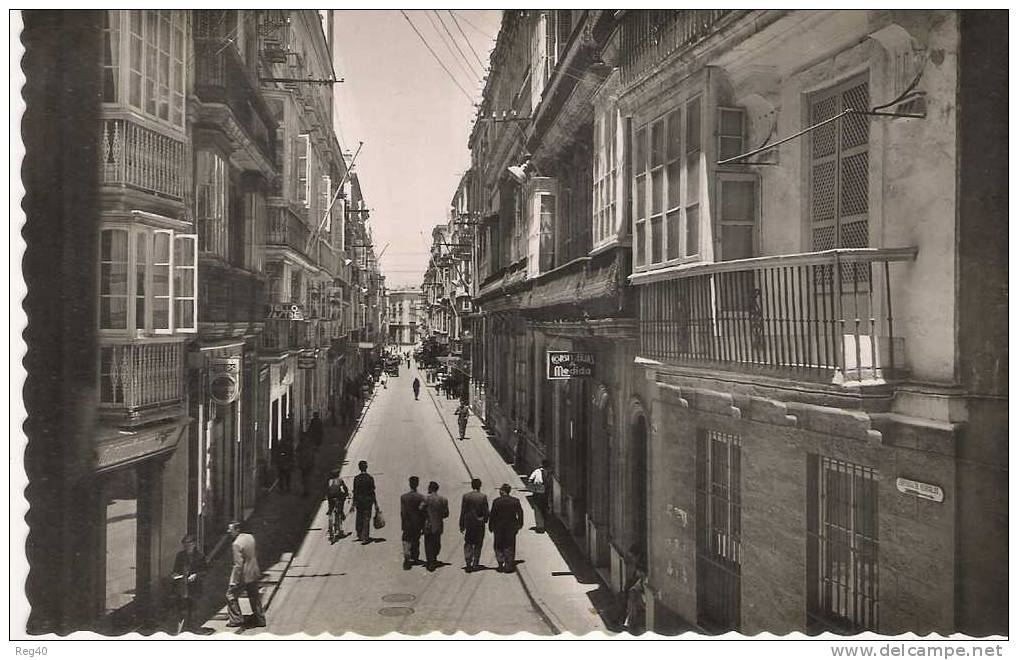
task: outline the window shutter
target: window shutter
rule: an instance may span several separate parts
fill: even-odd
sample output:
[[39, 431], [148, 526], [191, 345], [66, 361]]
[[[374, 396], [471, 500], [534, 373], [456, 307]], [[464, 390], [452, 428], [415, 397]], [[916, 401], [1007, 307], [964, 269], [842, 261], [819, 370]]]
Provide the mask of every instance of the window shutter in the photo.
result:
[[[812, 130], [809, 146], [810, 166], [810, 201], [811, 245], [814, 252], [843, 247], [866, 247], [868, 243], [868, 117], [861, 115], [852, 115]], [[857, 79], [815, 95], [810, 99], [809, 124], [814, 125], [835, 116], [848, 108], [864, 109], [869, 105], [868, 82]]]
[[531, 43], [531, 98], [532, 107], [536, 108], [540, 101], [545, 81], [546, 37], [546, 16], [539, 12], [536, 17]]
[[718, 179], [720, 242], [720, 261], [751, 258], [758, 255], [759, 180], [755, 174], [720, 173]]
[[723, 160], [737, 156], [746, 152], [745, 145], [745, 112], [743, 108], [719, 107], [717, 120], [718, 148], [718, 160]]
[[191, 234], [178, 234], [174, 237], [173, 316], [176, 332], [197, 332], [197, 311], [196, 302], [197, 280], [197, 235]]

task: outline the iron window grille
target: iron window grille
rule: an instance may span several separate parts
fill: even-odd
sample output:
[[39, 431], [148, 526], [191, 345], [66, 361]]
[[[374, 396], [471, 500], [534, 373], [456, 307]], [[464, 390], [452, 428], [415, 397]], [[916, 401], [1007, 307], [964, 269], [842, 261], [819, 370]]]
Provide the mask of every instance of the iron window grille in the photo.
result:
[[808, 462], [807, 626], [809, 632], [831, 631], [848, 634], [877, 629], [879, 610], [878, 585], [878, 535], [877, 526], [879, 474], [875, 469], [811, 453]]

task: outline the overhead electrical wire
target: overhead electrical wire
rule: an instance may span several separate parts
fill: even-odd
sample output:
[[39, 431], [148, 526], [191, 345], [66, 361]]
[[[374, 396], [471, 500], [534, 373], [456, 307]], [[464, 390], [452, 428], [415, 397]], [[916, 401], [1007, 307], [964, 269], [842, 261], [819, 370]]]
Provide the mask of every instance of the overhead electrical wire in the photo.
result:
[[484, 73], [483, 66], [480, 68], [479, 72], [475, 72], [473, 65], [469, 60], [459, 45], [456, 39], [448, 28], [445, 22], [437, 10], [432, 10], [439, 22], [440, 23], [462, 59], [462, 61], [466, 63], [472, 73], [475, 73], [475, 78], [479, 79], [483, 77]]
[[460, 34], [461, 34], [469, 49], [480, 66], [482, 72], [487, 70], [478, 54], [472, 45], [470, 40], [465, 33], [455, 15], [452, 11], [447, 9], [447, 13], [448, 13]]
[[459, 14], [459, 16], [468, 26], [472, 28], [480, 34], [492, 41], [494, 41], [495, 37], [478, 27], [469, 20], [465, 15]]
[[[456, 54], [444, 35], [442, 34], [431, 13], [424, 12], [436, 33], [442, 41], [446, 49], [450, 54], [452, 59], [462, 71], [466, 73], [468, 81], [477, 77], [469, 67], [465, 65], [463, 60], [457, 58]], [[437, 12], [432, 11], [437, 17]]]
[[471, 103], [473, 103], [473, 99], [463, 86], [458, 81], [444, 63], [438, 56], [424, 37], [411, 20], [404, 10], [401, 9], [400, 12], [423, 43], [436, 61], [448, 75], [450, 79]]

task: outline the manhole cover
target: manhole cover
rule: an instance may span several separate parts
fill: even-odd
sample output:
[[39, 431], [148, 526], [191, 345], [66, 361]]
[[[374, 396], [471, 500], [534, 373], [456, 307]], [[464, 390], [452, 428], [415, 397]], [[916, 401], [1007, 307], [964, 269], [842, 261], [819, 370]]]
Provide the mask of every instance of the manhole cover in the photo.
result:
[[382, 601], [390, 603], [405, 603], [413, 601], [416, 599], [416, 595], [405, 593], [395, 593], [386, 595], [381, 598]]
[[386, 616], [397, 617], [412, 614], [414, 613], [414, 609], [409, 607], [386, 607], [379, 610], [379, 614]]

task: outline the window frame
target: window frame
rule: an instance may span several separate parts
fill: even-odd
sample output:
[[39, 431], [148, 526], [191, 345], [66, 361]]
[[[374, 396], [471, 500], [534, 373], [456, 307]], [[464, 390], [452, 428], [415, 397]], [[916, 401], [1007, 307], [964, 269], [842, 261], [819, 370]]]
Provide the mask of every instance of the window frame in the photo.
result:
[[597, 112], [594, 129], [595, 133], [594, 140], [596, 149], [594, 154], [592, 207], [593, 213], [592, 242], [595, 249], [610, 243], [618, 238], [619, 219], [618, 214], [619, 205], [620, 155], [621, 151], [620, 138], [622, 134], [620, 113], [616, 107], [612, 106]]
[[[311, 142], [309, 133], [301, 133], [296, 136], [298, 146], [295, 150], [295, 196], [297, 202], [307, 208], [311, 208]], [[303, 156], [300, 147], [301, 143], [303, 147]]]
[[[865, 215], [867, 230], [866, 246], [872, 245], [875, 200], [871, 194], [872, 168], [869, 158], [874, 146], [871, 127], [867, 125], [867, 139], [865, 143], [846, 148], [842, 146], [839, 161], [837, 148], [830, 154], [818, 158], [834, 163], [833, 218], [829, 221], [835, 232], [832, 247], [823, 249], [835, 249], [844, 246], [844, 239], [838, 240], [839, 227], [860, 221], [864, 214], [842, 215], [842, 191], [841, 184], [844, 160], [861, 153], [867, 153], [867, 166], [863, 188], [867, 196], [867, 208]], [[814, 124], [813, 111], [815, 104], [829, 98], [836, 98], [836, 103], [833, 114], [843, 111], [845, 93], [863, 84], [867, 85], [867, 96], [871, 97], [873, 82], [870, 71], [866, 68], [834, 82], [802, 94], [802, 124], [804, 128]], [[817, 131], [812, 131], [802, 145], [803, 166], [802, 175], [804, 200], [802, 244], [805, 252], [818, 251], [813, 233], [821, 224], [814, 219], [815, 194], [813, 176], [818, 159], [814, 152], [814, 143]], [[868, 122], [869, 118], [863, 115], [851, 115], [833, 123], [834, 142], [842, 142], [845, 122], [855, 116]]]
[[[146, 225], [122, 223], [104, 223], [99, 233], [121, 231], [126, 232], [128, 240], [127, 249], [127, 290], [126, 297], [126, 328], [103, 328], [101, 313], [96, 314], [96, 327], [100, 337], [126, 339], [162, 336], [197, 332], [197, 234]], [[177, 327], [175, 315], [176, 294], [174, 280], [176, 271], [175, 258], [176, 241], [178, 237], [195, 239], [192, 257], [194, 265], [193, 284], [194, 314], [195, 322], [193, 327]], [[153, 319], [156, 299], [153, 284], [156, 265], [154, 243], [156, 234], [166, 235], [169, 239], [168, 272], [167, 295], [157, 296], [168, 301], [167, 328], [155, 328]], [[100, 238], [98, 261], [98, 278], [96, 290], [96, 302], [101, 307], [101, 298], [108, 297], [102, 293], [103, 265], [107, 263], [122, 263], [103, 261], [101, 252], [102, 247]], [[143, 271], [143, 290], [144, 309], [143, 318], [138, 319], [138, 284], [137, 275]], [[138, 244], [145, 245], [146, 264], [139, 272]]]
[[[806, 607], [807, 629], [811, 631], [828, 631], [847, 634], [878, 630], [880, 618], [880, 567], [879, 556], [880, 472], [878, 468], [824, 454], [810, 453], [807, 457], [807, 490]], [[820, 586], [830, 581], [838, 585], [835, 608], [840, 604], [843, 586], [845, 613], [837, 612], [830, 607], [831, 595]], [[835, 502], [835, 506], [847, 503], [847, 513], [841, 521], [831, 519], [832, 506], [828, 500], [847, 497], [847, 502]], [[830, 536], [831, 528], [841, 533], [841, 546], [848, 538], [848, 547], [843, 562], [838, 562], [838, 554], [845, 551], [843, 547], [834, 551], [835, 558], [831, 560], [831, 545], [839, 545], [838, 539]], [[843, 583], [825, 572], [833, 563], [845, 563]], [[849, 605], [857, 605], [860, 597], [870, 609], [859, 617], [848, 616]], [[844, 482], [830, 489], [830, 473], [848, 477], [849, 487], [844, 489]], [[865, 577], [860, 577], [859, 567], [865, 563]], [[860, 496], [859, 483], [867, 484]]]
[[[173, 326], [176, 332], [197, 332], [199, 310], [197, 305], [198, 281], [197, 275], [198, 271], [197, 257], [198, 253], [198, 233], [174, 233], [171, 251], [174, 256], [174, 263], [172, 269], [171, 302], [171, 310], [173, 321]], [[180, 296], [176, 289], [176, 280], [178, 271], [190, 268], [192, 281], [192, 294], [188, 296]], [[178, 325], [177, 304], [182, 300], [191, 302], [193, 324], [189, 326], [182, 326]], [[178, 242], [188, 241], [192, 243], [190, 251], [192, 264], [188, 265], [181, 265], [176, 263], [176, 251]]]
[[[187, 102], [188, 70], [191, 65], [188, 56], [188, 45], [191, 41], [190, 12], [183, 10], [134, 10], [115, 9], [106, 11], [109, 26], [102, 29], [103, 35], [109, 35], [112, 61], [107, 64], [105, 51], [102, 58], [103, 71], [112, 69], [113, 97], [107, 99], [103, 88], [103, 104], [122, 105], [152, 121], [180, 132], [185, 131], [187, 122]], [[165, 89], [166, 117], [160, 116], [160, 93]], [[138, 102], [132, 100], [132, 77], [136, 78]], [[155, 27], [154, 42], [149, 33], [152, 29], [150, 16], [154, 13]], [[155, 49], [154, 71], [150, 72], [149, 68], [153, 61], [149, 49]], [[140, 32], [135, 31], [134, 19], [137, 15], [140, 22]], [[169, 34], [162, 35], [164, 23], [169, 25]], [[140, 62], [135, 62], [134, 49], [140, 57]], [[150, 102], [155, 104], [154, 112], [149, 110]], [[165, 72], [161, 71], [163, 61], [167, 64]], [[163, 50], [163, 36], [168, 39]], [[118, 30], [111, 29], [115, 23]]]
[[[697, 89], [641, 122], [633, 121], [630, 131], [633, 159], [629, 181], [632, 192], [631, 207], [633, 239], [633, 271], [642, 272], [680, 264], [700, 262], [703, 258], [702, 243], [703, 216], [700, 212], [705, 198], [706, 177], [702, 171], [705, 128], [709, 125], [704, 120], [704, 109], [707, 93]], [[699, 116], [697, 145], [691, 147], [689, 137], [689, 108], [697, 104]], [[671, 182], [669, 172], [678, 163], [678, 206], [671, 206], [668, 197]], [[693, 210], [697, 215], [696, 252], [688, 253], [689, 216]], [[677, 129], [681, 136], [675, 156], [668, 151], [671, 141], [670, 117], [678, 112]], [[655, 125], [661, 125], [661, 163], [654, 165], [653, 138]], [[654, 261], [654, 220], [660, 221], [660, 261]], [[660, 210], [654, 212], [654, 173], [660, 171]], [[690, 166], [697, 167], [695, 200], [689, 190]], [[669, 252], [670, 234], [678, 226], [679, 239], [675, 244], [678, 253], [674, 255]], [[640, 189], [642, 183], [644, 217], [640, 217], [641, 200]], [[674, 213], [679, 219], [674, 225], [668, 224]]]
[[[751, 257], [739, 257], [750, 258], [761, 256], [761, 246], [762, 212], [761, 205], [762, 195], [760, 174], [753, 172], [744, 172], [717, 170], [715, 174], [717, 203], [714, 215], [716, 219], [715, 225], [717, 252], [715, 260], [719, 262], [733, 260], [726, 258], [724, 247], [724, 234], [723, 230], [725, 226], [734, 226], [751, 227], [753, 231]], [[753, 184], [752, 220], [727, 220], [724, 215], [724, 186], [725, 182], [748, 182]]]

